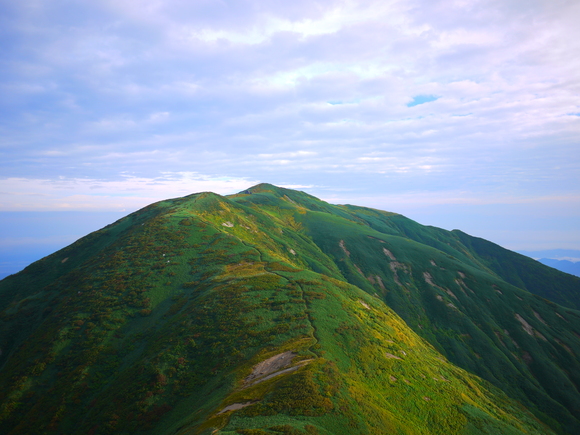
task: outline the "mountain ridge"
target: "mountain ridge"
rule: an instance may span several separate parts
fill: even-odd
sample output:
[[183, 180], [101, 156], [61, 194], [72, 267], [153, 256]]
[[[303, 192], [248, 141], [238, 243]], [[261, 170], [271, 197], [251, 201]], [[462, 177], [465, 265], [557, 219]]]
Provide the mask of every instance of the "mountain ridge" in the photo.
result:
[[[574, 433], [578, 427], [580, 373], [578, 366], [580, 312], [558, 305], [504, 280], [520, 278], [528, 264], [507, 272], [481, 254], [483, 248], [467, 248], [470, 236], [422, 226], [398, 214], [354, 206], [335, 206], [298, 191], [261, 184], [234, 195], [222, 196], [206, 192], [158, 202], [131, 214], [0, 282], [1, 350], [0, 428], [7, 433], [24, 433], [36, 424], [48, 433], [71, 429], [80, 409], [88, 414], [77, 420], [79, 433], [202, 433], [215, 430], [228, 433], [385, 433], [386, 427], [406, 433], [483, 433], [481, 428], [502, 433], [551, 433]], [[285, 351], [294, 355], [288, 371], [246, 388], [244, 383], [256, 365]], [[577, 281], [556, 277], [567, 285], [550, 294], [573, 306]], [[116, 393], [108, 377], [133, 388]], [[553, 275], [541, 272], [538, 280], [554, 280]], [[17, 419], [23, 409], [30, 423]], [[43, 398], [42, 391], [52, 391], [52, 398]], [[511, 261], [511, 254], [493, 250]], [[517, 404], [522, 402], [536, 417]]]
[[580, 277], [580, 262], [575, 262], [567, 260], [559, 260], [547, 258], [539, 258], [537, 261], [545, 265], [558, 270], [575, 276]]

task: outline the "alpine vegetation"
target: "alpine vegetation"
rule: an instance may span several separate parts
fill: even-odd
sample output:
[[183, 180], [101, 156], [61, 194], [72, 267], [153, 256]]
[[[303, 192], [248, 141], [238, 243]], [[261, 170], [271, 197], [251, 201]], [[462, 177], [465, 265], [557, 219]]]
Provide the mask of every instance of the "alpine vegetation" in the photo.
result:
[[359, 434], [580, 434], [580, 278], [556, 271], [533, 260], [464, 233], [423, 226], [398, 214], [356, 206], [329, 204], [302, 192], [261, 184], [235, 195], [225, 196], [205, 192], [151, 204], [0, 281], [0, 434], [224, 434], [269, 435], [292, 434], [346, 435]]

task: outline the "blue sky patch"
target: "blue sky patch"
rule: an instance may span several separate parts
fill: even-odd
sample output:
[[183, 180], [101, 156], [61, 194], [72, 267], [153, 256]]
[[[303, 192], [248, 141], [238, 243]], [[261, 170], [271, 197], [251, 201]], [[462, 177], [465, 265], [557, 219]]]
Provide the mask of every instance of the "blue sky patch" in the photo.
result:
[[434, 101], [441, 97], [431, 95], [418, 95], [412, 98], [414, 99], [409, 103], [408, 102], [407, 107], [411, 107], [422, 104]]

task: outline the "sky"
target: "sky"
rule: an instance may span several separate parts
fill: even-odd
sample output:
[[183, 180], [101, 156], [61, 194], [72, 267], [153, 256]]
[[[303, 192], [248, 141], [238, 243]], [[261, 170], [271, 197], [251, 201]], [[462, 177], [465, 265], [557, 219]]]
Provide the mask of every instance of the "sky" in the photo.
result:
[[303, 190], [328, 202], [361, 205], [400, 213], [423, 224], [464, 231], [514, 250], [580, 249], [580, 3], [576, 0], [382, 0], [378, 1], [188, 0], [91, 0], [0, 0], [0, 265], [47, 254], [124, 215], [156, 201], [202, 191], [231, 194], [262, 182]]

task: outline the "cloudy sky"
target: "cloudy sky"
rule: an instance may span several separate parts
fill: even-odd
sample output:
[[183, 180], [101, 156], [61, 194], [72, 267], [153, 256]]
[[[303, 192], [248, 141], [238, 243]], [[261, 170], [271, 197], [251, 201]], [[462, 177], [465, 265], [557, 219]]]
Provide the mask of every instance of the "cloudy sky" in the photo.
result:
[[[424, 224], [460, 229], [513, 249], [580, 248], [580, 3], [576, 0], [382, 0], [378, 1], [250, 0], [92, 0], [0, 0], [0, 250], [24, 241], [80, 236], [91, 226], [71, 234], [54, 229], [82, 211], [90, 221], [101, 212], [123, 215], [157, 200], [207, 190], [229, 195], [262, 181], [297, 188], [334, 203], [365, 205], [404, 214]], [[18, 217], [52, 221], [48, 232], [27, 234]]]

